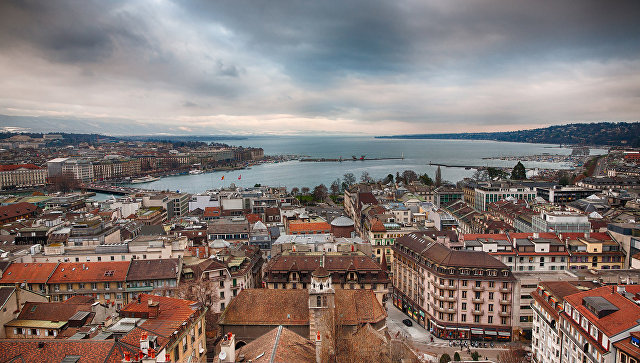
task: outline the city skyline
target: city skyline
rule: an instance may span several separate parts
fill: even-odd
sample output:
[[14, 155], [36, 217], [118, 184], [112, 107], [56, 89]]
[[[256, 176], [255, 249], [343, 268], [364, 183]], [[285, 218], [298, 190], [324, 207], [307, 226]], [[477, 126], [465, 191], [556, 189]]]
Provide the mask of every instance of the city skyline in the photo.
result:
[[75, 2], [37, 3], [1, 2], [0, 9], [0, 127], [5, 130], [93, 132], [118, 135], [137, 134], [380, 134], [509, 131], [575, 122], [638, 121], [640, 85], [640, 25], [635, 21], [640, 14], [640, 5], [632, 1], [617, 2], [614, 7], [598, 1], [563, 2], [487, 1], [464, 3], [438, 1], [378, 3], [364, 2], [327, 2], [315, 3], [279, 2], [85, 2]]

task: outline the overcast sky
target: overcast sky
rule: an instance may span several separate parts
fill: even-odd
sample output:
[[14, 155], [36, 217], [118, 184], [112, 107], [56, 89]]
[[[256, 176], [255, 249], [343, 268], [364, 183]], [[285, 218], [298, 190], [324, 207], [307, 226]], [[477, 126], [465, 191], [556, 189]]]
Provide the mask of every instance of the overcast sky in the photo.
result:
[[397, 1], [298, 1], [162, 1], [21, 1], [1, 0], [0, 5], [0, 114], [15, 116], [43, 116], [36, 119], [0, 118], [0, 127], [23, 127], [33, 131], [62, 126], [83, 131], [94, 126], [96, 132], [118, 134], [164, 133], [247, 134], [345, 133], [388, 134], [511, 130], [583, 121], [637, 121], [640, 114], [640, 1], [475, 0]]

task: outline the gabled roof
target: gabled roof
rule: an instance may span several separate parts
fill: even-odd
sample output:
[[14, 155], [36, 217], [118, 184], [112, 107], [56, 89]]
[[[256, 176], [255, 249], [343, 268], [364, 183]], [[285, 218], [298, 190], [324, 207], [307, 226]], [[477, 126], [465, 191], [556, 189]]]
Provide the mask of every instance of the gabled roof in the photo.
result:
[[123, 351], [135, 352], [129, 348], [113, 340], [106, 341], [90, 340], [80, 340], [46, 339], [39, 340], [33, 339], [14, 339], [10, 340], [0, 340], [0, 362], [39, 362], [44, 361], [45, 356], [47, 362], [62, 362], [65, 357], [73, 357], [78, 359], [74, 362], [81, 363], [94, 363], [98, 362], [111, 363], [121, 363], [123, 358]]
[[92, 282], [125, 281], [130, 263], [130, 261], [110, 261], [108, 262], [86, 262], [60, 263], [49, 279], [48, 283], [62, 283], [85, 282]]
[[145, 280], [176, 279], [178, 274], [179, 259], [155, 259], [151, 260], [132, 260], [127, 275], [127, 281]]
[[15, 218], [22, 216], [28, 215], [35, 212], [37, 210], [37, 206], [33, 204], [25, 202], [16, 203], [4, 206], [0, 206], [0, 220]]
[[33, 164], [15, 164], [13, 165], [0, 165], [0, 172], [17, 170], [18, 169], [27, 169], [34, 170], [43, 169]]
[[26, 302], [17, 318], [20, 320], [31, 320], [54, 321], [66, 321], [79, 311], [91, 311], [91, 304], [76, 304], [72, 303], [70, 304], [66, 302]]
[[4, 272], [2, 277], [0, 280], [0, 284], [10, 284], [27, 282], [28, 283], [37, 283], [42, 284], [46, 283], [56, 268], [57, 263], [12, 263]]
[[315, 344], [281, 325], [275, 328], [239, 349], [235, 357], [245, 356], [245, 360], [256, 363], [279, 362], [302, 363], [315, 361]]

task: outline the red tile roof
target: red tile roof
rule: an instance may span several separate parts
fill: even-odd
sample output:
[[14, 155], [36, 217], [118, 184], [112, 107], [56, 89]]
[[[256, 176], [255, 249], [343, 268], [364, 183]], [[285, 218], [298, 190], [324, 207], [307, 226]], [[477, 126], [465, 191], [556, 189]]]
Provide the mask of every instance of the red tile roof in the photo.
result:
[[48, 282], [53, 283], [93, 282], [125, 281], [130, 263], [130, 261], [110, 261], [108, 262], [88, 262], [60, 263], [56, 270], [51, 276]]
[[289, 232], [291, 233], [298, 232], [296, 233], [309, 232], [316, 232], [320, 231], [329, 233], [331, 229], [329, 223], [325, 222], [311, 222], [293, 221], [289, 223]]
[[144, 294], [140, 294], [139, 298], [129, 303], [121, 309], [120, 315], [124, 317], [140, 317], [144, 315], [148, 316], [150, 310], [148, 301], [151, 300], [158, 303], [158, 316], [154, 318], [149, 318], [142, 324], [123, 337], [120, 341], [134, 346], [138, 346], [142, 332], [149, 331], [158, 336], [158, 343], [161, 347], [156, 350], [161, 350], [163, 345], [167, 344], [174, 331], [180, 330], [184, 322], [189, 322], [190, 318], [195, 318], [201, 314], [203, 310], [198, 310], [199, 305], [194, 301]]
[[613, 241], [612, 237], [608, 234], [603, 232], [592, 232], [594, 233], [589, 233], [588, 237], [586, 237], [584, 233], [563, 233], [561, 234], [563, 239], [575, 240], [579, 238], [587, 238], [595, 239], [601, 241]]
[[278, 335], [279, 328], [275, 328], [239, 349], [236, 355], [238, 357], [243, 355], [247, 361], [258, 363], [263, 363], [271, 362], [271, 354], [275, 353], [274, 362], [304, 363], [315, 361], [315, 344], [309, 340], [302, 337], [296, 333], [284, 327]]
[[18, 169], [22, 168], [34, 170], [41, 169], [41, 168], [33, 164], [16, 164], [12, 165], [0, 165], [0, 172], [17, 170]]
[[[615, 291], [617, 286], [606, 286], [570, 295], [564, 299], [577, 309], [581, 314], [589, 319], [593, 324], [610, 337], [637, 325], [637, 320], [640, 319], [640, 307], [630, 300]], [[609, 314], [600, 319], [585, 307], [582, 303], [584, 297], [595, 297], [598, 296], [602, 297], [615, 306], [620, 310]], [[640, 291], [640, 286], [627, 285], [627, 291], [634, 293], [636, 288]]]
[[463, 234], [462, 236], [464, 241], [469, 241], [481, 239], [505, 240], [509, 239], [506, 234]]
[[28, 283], [37, 283], [42, 284], [47, 283], [47, 281], [56, 268], [57, 263], [12, 263], [4, 272], [2, 278], [0, 280], [0, 284], [10, 284], [27, 282]]
[[247, 214], [246, 217], [247, 221], [251, 224], [253, 224], [259, 221], [261, 221], [260, 215], [258, 214]]
[[206, 217], [220, 217], [221, 215], [221, 209], [218, 207], [205, 207], [204, 213], [203, 216]]
[[0, 362], [7, 362], [11, 361], [22, 362], [60, 362], [67, 356], [80, 356], [78, 363], [93, 363], [97, 362], [112, 363], [122, 363], [124, 351], [130, 349], [119, 343], [114, 340], [107, 341], [85, 340], [64, 340], [52, 339], [40, 340], [14, 339], [12, 340], [0, 340]]
[[37, 206], [33, 204], [24, 202], [17, 203], [8, 205], [0, 207], [0, 221], [8, 220], [32, 214], [37, 210]]

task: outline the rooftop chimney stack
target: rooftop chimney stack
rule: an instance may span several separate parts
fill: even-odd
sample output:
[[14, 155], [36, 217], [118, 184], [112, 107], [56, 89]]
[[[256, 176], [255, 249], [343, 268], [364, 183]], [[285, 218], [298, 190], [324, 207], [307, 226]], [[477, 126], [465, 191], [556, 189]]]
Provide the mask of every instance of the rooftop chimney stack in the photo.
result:
[[230, 332], [223, 337], [223, 341], [221, 343], [221, 351], [218, 357], [220, 363], [227, 363], [236, 361], [235, 352], [235, 335]]
[[149, 348], [149, 341], [147, 332], [142, 332], [140, 340], [140, 348], [141, 350], [145, 355], [148, 354]]

